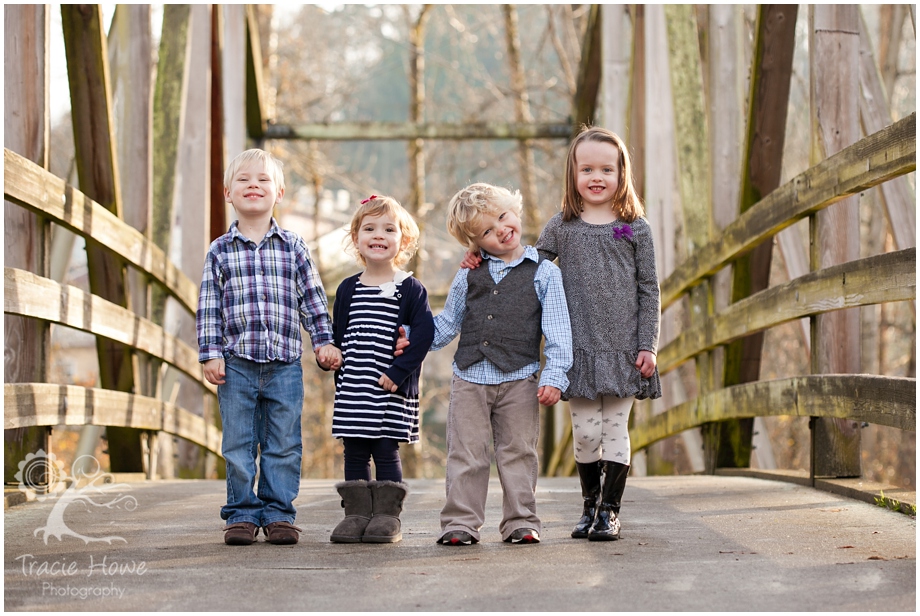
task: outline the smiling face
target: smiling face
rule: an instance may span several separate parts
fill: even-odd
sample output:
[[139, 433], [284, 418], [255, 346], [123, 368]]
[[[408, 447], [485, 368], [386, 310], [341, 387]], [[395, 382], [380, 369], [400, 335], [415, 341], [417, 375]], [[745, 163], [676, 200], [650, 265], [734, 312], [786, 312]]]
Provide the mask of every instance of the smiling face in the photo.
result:
[[611, 209], [619, 187], [620, 179], [620, 154], [617, 148], [609, 143], [598, 141], [585, 141], [578, 145], [574, 153], [575, 165], [575, 183], [577, 192], [585, 209], [598, 208]]
[[224, 189], [226, 201], [232, 204], [241, 220], [254, 220], [270, 218], [275, 204], [281, 201], [284, 189], [277, 186], [271, 173], [267, 170], [262, 162], [256, 159], [243, 163], [235, 172], [229, 182], [229, 186]]
[[502, 209], [492, 212], [484, 212], [481, 217], [475, 238], [476, 244], [484, 251], [507, 262], [511, 262], [523, 255], [524, 247], [520, 244], [521, 228], [521, 222], [519, 217], [512, 209]]
[[393, 263], [403, 246], [403, 235], [399, 224], [391, 215], [384, 213], [376, 216], [365, 215], [362, 219], [357, 231], [352, 237], [353, 242], [364, 261], [367, 265]]

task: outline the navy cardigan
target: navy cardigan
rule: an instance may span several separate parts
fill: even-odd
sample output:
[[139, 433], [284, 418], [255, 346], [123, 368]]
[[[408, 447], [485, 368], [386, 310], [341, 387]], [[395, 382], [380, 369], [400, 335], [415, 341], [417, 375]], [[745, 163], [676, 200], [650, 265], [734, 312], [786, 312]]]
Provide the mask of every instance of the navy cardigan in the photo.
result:
[[[425, 287], [415, 277], [409, 277], [397, 286], [397, 297], [399, 301], [398, 324], [409, 325], [410, 345], [404, 351], [384, 373], [397, 385], [399, 393], [407, 397], [417, 397], [419, 393], [419, 379], [422, 363], [430, 348], [434, 337], [434, 324]], [[357, 274], [342, 281], [337, 290], [333, 310], [333, 337], [335, 346], [341, 349], [348, 324], [349, 310], [356, 285], [361, 274]], [[398, 328], [393, 334], [393, 350], [399, 335]]]

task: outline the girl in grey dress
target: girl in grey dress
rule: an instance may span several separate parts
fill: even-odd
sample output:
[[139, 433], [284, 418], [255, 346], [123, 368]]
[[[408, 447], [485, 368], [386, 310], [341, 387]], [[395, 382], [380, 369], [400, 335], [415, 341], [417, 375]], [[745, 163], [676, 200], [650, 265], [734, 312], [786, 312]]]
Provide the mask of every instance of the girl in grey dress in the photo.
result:
[[583, 514], [572, 533], [572, 537], [603, 541], [619, 539], [620, 528], [619, 511], [630, 463], [628, 417], [634, 399], [660, 398], [661, 388], [656, 362], [660, 320], [660, 299], [652, 234], [633, 184], [628, 151], [619, 137], [605, 128], [584, 128], [569, 147], [562, 212], [550, 219], [535, 247], [547, 258], [559, 260], [572, 325], [574, 364], [568, 375], [570, 386], [562, 397], [568, 400], [572, 417], [574, 449], [584, 502]]

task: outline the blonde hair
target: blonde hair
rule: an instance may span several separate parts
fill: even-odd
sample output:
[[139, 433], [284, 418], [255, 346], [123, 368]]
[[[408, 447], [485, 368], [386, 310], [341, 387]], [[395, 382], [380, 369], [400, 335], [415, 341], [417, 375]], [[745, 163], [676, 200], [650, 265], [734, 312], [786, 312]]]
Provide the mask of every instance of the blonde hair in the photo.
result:
[[241, 167], [249, 163], [257, 161], [262, 163], [264, 169], [271, 177], [279, 193], [285, 189], [284, 180], [283, 169], [283, 163], [267, 151], [259, 149], [249, 149], [239, 154], [231, 161], [226, 170], [223, 178], [224, 188], [229, 190], [233, 178]]
[[354, 242], [364, 218], [368, 216], [374, 217], [385, 215], [391, 216], [399, 227], [402, 236], [400, 249], [393, 261], [397, 267], [401, 267], [407, 263], [417, 251], [420, 232], [418, 225], [411, 215], [392, 197], [372, 195], [369, 199], [362, 201], [353, 215], [350, 225], [350, 232], [346, 240], [347, 244], [346, 249], [362, 266], [367, 264]]
[[634, 187], [630, 160], [627, 148], [618, 135], [604, 128], [583, 126], [581, 131], [572, 142], [567, 155], [564, 192], [562, 203], [562, 219], [567, 221], [580, 216], [583, 206], [581, 196], [577, 193], [576, 178], [576, 163], [575, 156], [577, 147], [586, 141], [607, 143], [617, 148], [619, 173], [617, 190], [612, 202], [612, 209], [620, 220], [630, 223], [645, 215], [644, 207]]
[[474, 183], [456, 193], [452, 198], [448, 206], [447, 229], [452, 236], [457, 239], [460, 244], [469, 249], [475, 249], [479, 247], [477, 240], [483, 214], [491, 214], [508, 209], [514, 211], [519, 218], [522, 211], [522, 198], [520, 192], [484, 183]]

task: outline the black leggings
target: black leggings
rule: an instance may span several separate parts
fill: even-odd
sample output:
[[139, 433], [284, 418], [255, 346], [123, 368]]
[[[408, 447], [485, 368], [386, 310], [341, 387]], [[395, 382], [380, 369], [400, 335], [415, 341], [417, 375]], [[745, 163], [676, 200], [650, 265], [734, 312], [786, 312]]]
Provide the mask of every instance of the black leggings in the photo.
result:
[[373, 456], [377, 481], [387, 481], [402, 482], [402, 472], [399, 454], [399, 442], [393, 439], [383, 438], [378, 439], [345, 437], [343, 440], [344, 448], [344, 472], [346, 481], [357, 480], [371, 480], [370, 460]]

